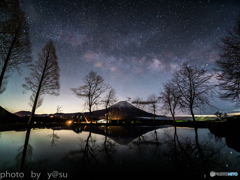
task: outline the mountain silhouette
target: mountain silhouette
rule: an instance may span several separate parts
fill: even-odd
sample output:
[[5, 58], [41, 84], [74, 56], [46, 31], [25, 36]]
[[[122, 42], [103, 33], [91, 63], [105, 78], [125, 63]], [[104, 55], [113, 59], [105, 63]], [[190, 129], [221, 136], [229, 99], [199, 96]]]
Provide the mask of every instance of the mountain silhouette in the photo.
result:
[[29, 116], [31, 115], [31, 112], [29, 111], [19, 111], [15, 113], [14, 114], [20, 117]]
[[19, 119], [21, 118], [9, 112], [0, 106], [0, 122], [13, 122], [21, 120]]
[[[126, 101], [119, 101], [119, 102], [111, 106], [108, 110], [109, 113], [110, 111], [113, 120], [135, 119], [137, 118], [137, 114], [139, 113], [140, 117], [151, 117], [155, 116], [151, 113], [139, 109], [133, 105]], [[35, 117], [38, 117], [51, 116], [51, 115], [56, 116], [62, 118], [66, 118], [70, 119], [78, 117], [80, 117], [83, 113], [85, 117], [90, 117], [90, 113], [89, 112], [79, 113], [81, 112], [77, 112], [75, 113], [62, 113], [48, 114], [50, 115], [45, 114], [35, 114]], [[93, 116], [92, 116], [94, 120], [97, 120], [104, 117], [106, 112], [105, 108], [100, 110], [97, 110], [93, 111]], [[21, 111], [14, 113], [14, 114], [20, 117], [29, 116], [30, 116], [31, 112], [29, 111]], [[164, 117], [162, 116], [156, 115], [156, 117]]]
[[[140, 117], [153, 117], [153, 114], [145, 111], [143, 110], [138, 109], [138, 108], [131, 104], [126, 101], [121, 101], [111, 106], [108, 110], [112, 115], [114, 120], [129, 119], [133, 119], [137, 118], [137, 113], [139, 113]], [[93, 119], [98, 119], [102, 116], [105, 116], [106, 110], [104, 109], [100, 110], [93, 111]], [[90, 117], [90, 113], [89, 112], [85, 112], [84, 115], [88, 117]], [[156, 117], [161, 117], [163, 116], [156, 115]]]

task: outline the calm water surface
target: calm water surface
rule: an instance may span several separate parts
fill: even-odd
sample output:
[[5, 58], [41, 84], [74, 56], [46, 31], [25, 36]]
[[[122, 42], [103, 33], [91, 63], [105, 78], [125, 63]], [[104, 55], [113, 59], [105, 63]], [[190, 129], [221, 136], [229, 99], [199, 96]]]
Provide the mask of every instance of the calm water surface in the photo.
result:
[[[158, 175], [158, 177], [179, 177], [210, 178], [210, 171], [221, 172], [240, 172], [240, 153], [235, 149], [227, 145], [225, 137], [218, 137], [213, 134], [207, 129], [181, 128], [176, 128], [171, 126], [151, 127], [131, 127], [113, 126], [109, 127], [99, 126], [86, 127], [74, 127], [73, 129], [65, 127], [58, 127], [51, 129], [33, 129], [29, 130], [29, 139], [27, 145], [25, 142], [27, 130], [17, 131], [8, 131], [0, 132], [0, 172], [20, 172], [21, 168], [26, 176], [30, 176], [31, 172], [36, 172], [41, 173], [41, 178], [48, 179], [47, 173], [55, 172], [56, 177], [63, 179], [60, 173], [65, 173], [69, 178], [78, 176], [81, 177], [104, 177], [108, 178], [121, 176], [126, 177], [133, 175], [138, 177]], [[238, 179], [239, 177], [224, 177], [227, 179]]]

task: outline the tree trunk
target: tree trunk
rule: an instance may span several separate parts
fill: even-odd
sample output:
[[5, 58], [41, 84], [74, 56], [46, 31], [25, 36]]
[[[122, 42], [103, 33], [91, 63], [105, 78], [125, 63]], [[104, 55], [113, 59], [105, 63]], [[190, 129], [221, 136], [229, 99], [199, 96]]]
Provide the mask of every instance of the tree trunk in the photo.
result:
[[32, 120], [35, 113], [37, 103], [38, 99], [42, 84], [42, 82], [44, 78], [44, 76], [48, 62], [49, 55], [51, 47], [50, 45], [49, 49], [45, 64], [42, 75], [38, 88], [38, 90], [36, 94], [32, 110], [31, 115], [29, 119], [28, 124], [32, 123]]
[[108, 109], [106, 105], [106, 112], [105, 110], [106, 116], [106, 118], [108, 124]]
[[0, 79], [0, 88], [1, 90], [2, 83], [4, 76], [5, 73], [7, 68], [8, 63], [10, 59], [10, 56], [12, 52], [12, 50], [16, 41], [16, 38], [18, 34], [21, 24], [22, 23], [20, 23], [17, 29], [13, 39], [9, 50], [5, 61], [4, 64], [4, 65], [1, 72]]
[[176, 120], [175, 122], [175, 117], [173, 113], [171, 111], [171, 114], [173, 118], [173, 121], [175, 124]]
[[155, 123], [155, 107], [154, 110], [154, 116], [153, 123]]
[[191, 106], [190, 109], [193, 120], [193, 122], [197, 122], [195, 120], [194, 114]]
[[90, 118], [92, 124], [92, 114], [91, 107], [89, 111], [90, 111]]

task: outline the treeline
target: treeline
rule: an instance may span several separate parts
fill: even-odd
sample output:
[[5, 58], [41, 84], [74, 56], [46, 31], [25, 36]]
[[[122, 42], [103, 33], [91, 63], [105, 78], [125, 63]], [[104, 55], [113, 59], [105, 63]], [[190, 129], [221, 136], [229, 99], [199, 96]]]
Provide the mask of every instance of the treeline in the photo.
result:
[[[159, 95], [151, 94], [146, 101], [139, 97], [134, 98], [133, 100], [129, 99], [138, 109], [142, 109], [147, 105], [150, 111], [154, 114], [153, 121], [155, 121], [156, 111], [160, 108], [166, 113], [170, 113], [175, 121], [175, 117], [176, 111], [190, 111], [194, 122], [195, 121], [194, 112], [197, 109], [203, 111], [209, 107], [214, 107], [210, 102], [214, 94], [218, 94], [219, 98], [230, 101], [239, 106], [240, 102], [240, 20], [237, 20], [235, 25], [227, 31], [226, 37], [221, 38], [221, 43], [218, 45], [221, 51], [220, 58], [215, 63], [214, 73], [209, 73], [205, 70], [187, 63], [183, 63], [180, 69], [174, 73], [172, 78], [167, 83], [163, 84], [163, 90]], [[58, 95], [60, 87], [59, 80], [60, 75], [57, 56], [53, 41], [49, 40], [39, 55], [38, 60], [33, 63], [31, 55], [31, 43], [29, 35], [29, 26], [26, 20], [25, 14], [19, 7], [19, 0], [14, 0], [10, 1], [6, 0], [0, 1], [0, 94], [6, 90], [8, 77], [15, 71], [20, 73], [23, 66], [27, 66], [31, 71], [30, 75], [26, 77], [23, 86], [24, 89], [32, 92], [29, 105], [33, 108], [28, 122], [31, 123], [36, 109], [43, 103], [43, 94]], [[99, 105], [104, 105], [106, 112], [106, 119], [108, 120], [109, 113], [108, 110], [110, 106], [117, 102], [116, 92], [109, 84], [105, 83], [103, 78], [94, 71], [90, 71], [83, 79], [84, 85], [71, 89], [76, 96], [85, 99], [85, 105], [88, 109], [90, 113], [90, 120], [92, 120], [92, 114], [95, 107]], [[216, 78], [217, 82], [216, 84], [211, 83], [213, 78]], [[140, 110], [137, 114], [138, 118], [140, 117]], [[57, 108], [58, 113], [61, 110]]]
[[22, 65], [27, 65], [28, 68], [30, 68], [31, 72], [29, 76], [25, 78], [25, 83], [23, 84], [23, 88], [32, 92], [32, 94], [30, 97], [30, 105], [32, 109], [31, 115], [28, 123], [31, 123], [36, 109], [38, 107], [42, 105], [43, 99], [43, 94], [58, 95], [60, 86], [59, 83], [59, 69], [57, 56], [53, 41], [49, 40], [46, 44], [39, 56], [37, 61], [33, 62], [31, 55], [31, 43], [29, 35], [29, 26], [26, 20], [25, 14], [19, 7], [19, 0], [14, 0], [10, 1], [6, 0], [2, 0], [0, 3], [0, 69], [1, 73], [0, 78], [0, 93], [2, 93], [6, 90], [7, 80], [11, 73], [15, 71], [21, 72]]
[[[209, 73], [206, 69], [191, 65], [187, 62], [183, 63], [180, 69], [174, 73], [172, 78], [168, 82], [163, 84], [163, 91], [161, 91], [159, 95], [151, 94], [146, 101], [139, 97], [135, 97], [132, 101], [129, 97], [129, 101], [136, 106], [139, 110], [136, 114], [139, 121], [141, 110], [147, 105], [149, 110], [154, 114], [153, 119], [153, 123], [155, 120], [156, 112], [159, 108], [165, 112], [165, 114], [170, 113], [174, 122], [176, 111], [188, 111], [191, 113], [193, 121], [195, 121], [194, 110], [199, 110], [205, 112], [206, 108], [212, 108], [219, 109], [211, 104], [211, 99], [216, 95], [221, 99], [232, 102], [239, 106], [240, 102], [240, 20], [237, 20], [235, 25], [229, 30], [224, 38], [221, 38], [221, 44], [218, 45], [222, 53], [220, 55], [219, 59], [215, 63], [214, 73]], [[108, 107], [116, 101], [116, 92], [107, 84], [103, 84], [104, 79], [95, 72], [91, 71], [83, 80], [85, 85], [71, 89], [78, 97], [85, 98], [85, 104], [89, 109], [91, 120], [92, 120], [92, 107], [101, 104], [100, 96], [106, 91], [111, 88], [111, 89], [102, 101], [105, 105], [106, 113], [106, 118], [108, 121]], [[215, 116], [219, 117], [217, 111]], [[227, 115], [225, 112], [225, 118]]]

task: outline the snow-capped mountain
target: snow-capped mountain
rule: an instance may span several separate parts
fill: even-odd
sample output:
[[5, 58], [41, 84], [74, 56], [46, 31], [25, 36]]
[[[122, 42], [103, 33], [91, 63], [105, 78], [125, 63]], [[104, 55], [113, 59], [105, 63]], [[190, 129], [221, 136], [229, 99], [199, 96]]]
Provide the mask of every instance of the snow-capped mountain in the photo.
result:
[[126, 108], [131, 108], [129, 109], [133, 108], [137, 108], [136, 107], [126, 101], [119, 101], [119, 102], [111, 106], [110, 108], [121, 108], [119, 109]]
[[[133, 119], [137, 118], [138, 115], [140, 115], [140, 117], [153, 117], [153, 114], [140, 109], [139, 109], [133, 105], [126, 101], [121, 101], [111, 106], [108, 110], [109, 113], [110, 111], [110, 115], [113, 120], [129, 119]], [[93, 112], [93, 115], [94, 119], [97, 119], [102, 116], [102, 117], [105, 116], [106, 110], [104, 109], [100, 110], [97, 110]], [[88, 112], [84, 112], [85, 116], [89, 116], [90, 115]]]

